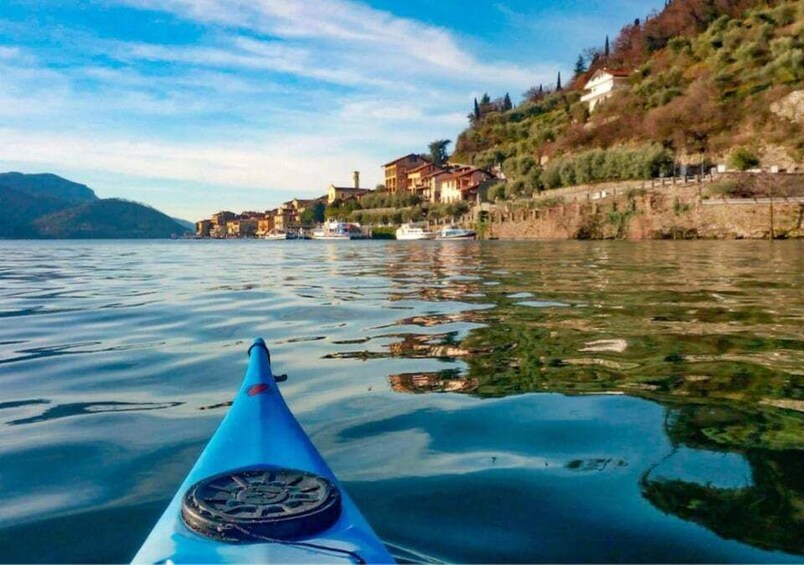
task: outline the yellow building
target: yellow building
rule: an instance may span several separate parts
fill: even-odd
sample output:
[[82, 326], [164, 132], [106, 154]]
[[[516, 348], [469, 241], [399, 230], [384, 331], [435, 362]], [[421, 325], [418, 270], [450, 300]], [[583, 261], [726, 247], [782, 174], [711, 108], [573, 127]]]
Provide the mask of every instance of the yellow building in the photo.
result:
[[426, 188], [422, 191], [421, 195], [424, 200], [433, 203], [441, 202], [441, 194], [442, 184], [445, 179], [452, 174], [446, 170], [438, 170], [424, 177], [423, 182]]
[[383, 165], [385, 176], [385, 186], [388, 191], [392, 193], [409, 190], [408, 177], [408, 172], [430, 162], [416, 154], [410, 154]]
[[277, 209], [274, 219], [274, 226], [276, 230], [281, 230], [286, 231], [290, 228], [298, 225], [298, 220], [299, 214], [292, 201], [284, 204]]
[[217, 213], [212, 215], [211, 220], [213, 228], [218, 227], [225, 228], [226, 224], [236, 218], [236, 214], [228, 211], [221, 211]]
[[433, 199], [434, 190], [433, 179], [440, 173], [448, 173], [449, 171], [428, 162], [427, 162], [407, 172], [407, 186], [409, 191], [421, 196], [423, 200], [435, 202]]
[[339, 187], [332, 184], [329, 187], [327, 193], [327, 204], [331, 205], [336, 200], [346, 200], [351, 198], [355, 198], [359, 200], [363, 196], [373, 191], [369, 189], [364, 189], [360, 188], [360, 173], [357, 171], [353, 171], [353, 187]]
[[443, 203], [449, 203], [473, 199], [477, 197], [478, 192], [483, 184], [493, 178], [493, 175], [483, 170], [472, 167], [463, 167], [443, 177], [440, 184], [440, 193], [439, 200]]
[[238, 219], [226, 223], [227, 233], [228, 237], [252, 237], [256, 235], [258, 225], [258, 221], [254, 219]]
[[209, 237], [213, 226], [211, 220], [202, 220], [195, 223], [196, 229], [196, 235], [202, 237]]
[[256, 236], [263, 236], [275, 229], [275, 217], [272, 213], [267, 213], [262, 218], [257, 221], [257, 227]]

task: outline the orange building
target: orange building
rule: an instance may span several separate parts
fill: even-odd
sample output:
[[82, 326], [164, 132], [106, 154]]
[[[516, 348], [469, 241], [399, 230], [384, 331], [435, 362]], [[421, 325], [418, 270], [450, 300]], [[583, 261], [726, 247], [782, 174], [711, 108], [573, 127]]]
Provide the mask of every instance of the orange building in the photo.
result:
[[262, 218], [258, 220], [257, 232], [255, 233], [259, 236], [263, 236], [274, 230], [275, 226], [275, 217], [274, 213], [267, 212]]
[[476, 198], [481, 185], [493, 178], [493, 175], [483, 170], [472, 167], [462, 167], [445, 176], [441, 179], [440, 194], [440, 202], [446, 203], [470, 200]]
[[388, 191], [392, 193], [409, 190], [408, 172], [422, 165], [429, 163], [429, 161], [416, 154], [410, 154], [383, 165], [385, 173], [385, 186]]

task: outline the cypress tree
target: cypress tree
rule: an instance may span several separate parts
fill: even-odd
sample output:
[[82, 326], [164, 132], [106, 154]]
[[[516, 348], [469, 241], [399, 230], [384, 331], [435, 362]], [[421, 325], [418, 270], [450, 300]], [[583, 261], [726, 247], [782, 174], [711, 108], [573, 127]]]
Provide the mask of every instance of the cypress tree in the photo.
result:
[[610, 56], [610, 50], [609, 37], [608, 35], [606, 36], [604, 52], [604, 57], [607, 58]]
[[543, 86], [540, 82], [539, 89], [539, 95], [542, 96], [543, 96], [544, 92]]
[[474, 102], [473, 115], [475, 119], [475, 120], [479, 120], [481, 116], [477, 98], [474, 98]]
[[582, 74], [586, 71], [585, 61], [582, 55], [579, 55], [574, 68], [574, 72], [576, 77]]
[[556, 87], [556, 91], [560, 91], [562, 90], [561, 79], [561, 75], [559, 70], [557, 77]]
[[509, 93], [506, 93], [504, 98], [503, 105], [505, 111], [511, 110], [513, 107], [512, 102], [510, 98]]

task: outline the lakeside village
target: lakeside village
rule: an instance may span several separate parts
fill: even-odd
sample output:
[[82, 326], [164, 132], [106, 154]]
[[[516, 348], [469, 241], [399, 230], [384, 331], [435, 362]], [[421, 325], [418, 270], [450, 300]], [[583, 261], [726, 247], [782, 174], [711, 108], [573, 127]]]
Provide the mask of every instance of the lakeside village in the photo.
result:
[[[447, 161], [446, 156], [447, 139], [431, 143], [431, 155], [408, 154], [383, 165], [385, 183], [374, 189], [361, 188], [359, 171], [353, 171], [353, 187], [330, 185], [327, 194], [314, 199], [293, 199], [272, 210], [262, 212], [246, 211], [238, 214], [224, 210], [196, 223], [196, 238], [345, 239], [395, 236], [399, 239], [475, 238], [474, 230], [458, 228], [452, 225], [456, 218], [466, 213], [472, 205], [487, 201], [488, 189], [492, 186], [506, 181], [500, 165], [488, 169]], [[593, 112], [595, 106], [625, 86], [626, 73], [605, 69], [594, 74], [585, 86], [587, 93], [582, 99]], [[413, 224], [420, 220], [426, 209], [427, 224], [448, 223], [438, 233]], [[395, 232], [393, 226], [402, 224]]]
[[[498, 167], [490, 171], [467, 165], [445, 162], [438, 166], [431, 157], [411, 153], [384, 165], [385, 183], [374, 189], [360, 188], [360, 172], [353, 171], [353, 186], [330, 185], [325, 195], [312, 199], [294, 198], [275, 209], [262, 212], [247, 211], [237, 214], [227, 211], [222, 211], [196, 223], [196, 238], [332, 239], [390, 238], [393, 234], [397, 239], [463, 239], [476, 237], [475, 231], [450, 225], [452, 220], [468, 211], [470, 204], [480, 202], [490, 185], [505, 179]], [[447, 223], [437, 233], [413, 221], [420, 220], [424, 209], [431, 223]]]
[[[246, 211], [239, 214], [224, 210], [196, 223], [195, 238], [332, 239], [467, 239], [476, 237], [513, 239], [526, 238], [662, 238], [682, 234], [684, 238], [732, 238], [778, 236], [779, 214], [774, 221], [773, 187], [767, 195], [753, 188], [752, 203], [746, 198], [716, 200], [720, 192], [733, 197], [731, 184], [763, 184], [757, 173], [782, 173], [778, 165], [762, 171], [754, 161], [735, 170], [721, 164], [705, 172], [703, 160], [695, 173], [692, 166], [682, 165], [677, 178], [675, 163], [669, 179], [653, 165], [649, 176], [624, 176], [616, 183], [598, 184], [546, 183], [549, 190], [533, 192], [524, 211], [512, 207], [513, 201], [499, 202], [498, 194], [506, 194], [508, 181], [500, 163], [486, 168], [448, 160], [446, 148], [450, 140], [439, 140], [429, 144], [430, 154], [407, 154], [383, 165], [385, 182], [374, 189], [360, 187], [360, 172], [354, 171], [352, 186], [330, 185], [326, 194], [314, 199], [294, 199], [266, 212]], [[619, 91], [629, 89], [629, 71], [603, 68], [591, 73], [581, 88], [580, 101], [590, 114]], [[724, 223], [711, 215], [713, 204], [754, 204], [765, 207], [756, 196], [770, 196], [769, 228], [754, 210], [744, 210], [745, 222], [730, 232], [707, 229]], [[783, 219], [783, 234], [796, 237], [802, 226], [794, 220], [804, 207], [799, 188], [780, 195], [779, 179], [770, 182], [789, 210], [790, 222]], [[647, 190], [660, 189], [656, 196], [646, 196], [645, 213], [652, 217], [639, 231], [625, 221], [641, 212], [636, 197]], [[546, 168], [548, 181], [565, 159], [557, 159], [548, 165], [549, 155], [540, 155], [539, 165]], [[673, 218], [662, 218], [662, 201], [672, 196]], [[572, 203], [558, 214], [543, 214], [552, 207]], [[615, 226], [614, 232], [600, 222], [602, 212]], [[750, 173], [757, 179], [734, 178], [735, 171]], [[685, 188], [691, 176], [698, 185], [693, 192]], [[496, 223], [496, 232], [486, 231], [486, 219]], [[700, 186], [705, 181], [713, 187], [703, 195]], [[509, 229], [498, 224], [507, 220], [512, 224]], [[507, 111], [513, 108], [506, 94]], [[719, 179], [726, 189], [712, 182]], [[475, 119], [479, 114], [475, 100]], [[797, 186], [799, 179], [789, 179]]]

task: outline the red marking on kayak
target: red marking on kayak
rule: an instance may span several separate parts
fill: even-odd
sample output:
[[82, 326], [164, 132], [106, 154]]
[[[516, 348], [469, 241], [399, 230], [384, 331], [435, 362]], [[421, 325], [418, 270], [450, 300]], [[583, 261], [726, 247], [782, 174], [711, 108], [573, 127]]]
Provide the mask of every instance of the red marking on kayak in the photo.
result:
[[246, 393], [250, 396], [255, 396], [266, 392], [269, 388], [267, 384], [262, 383], [251, 386]]

